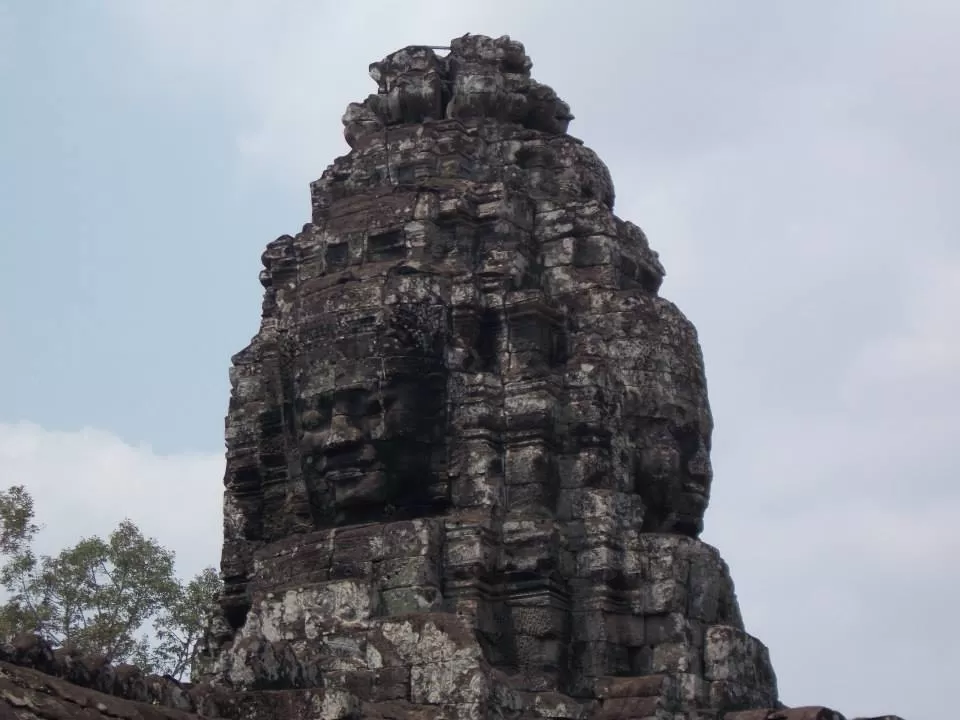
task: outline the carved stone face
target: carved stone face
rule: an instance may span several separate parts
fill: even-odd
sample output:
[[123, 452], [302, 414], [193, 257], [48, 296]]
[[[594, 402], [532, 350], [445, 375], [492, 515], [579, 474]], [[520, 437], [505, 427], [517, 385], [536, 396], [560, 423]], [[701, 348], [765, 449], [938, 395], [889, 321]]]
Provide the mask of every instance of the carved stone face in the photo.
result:
[[396, 308], [383, 314], [373, 345], [362, 342], [364, 327], [343, 327], [343, 341], [331, 338], [325, 370], [333, 385], [301, 398], [300, 445], [303, 472], [316, 524], [323, 526], [424, 515], [443, 506], [448, 499], [443, 474], [447, 379], [437, 328], [420, 322], [415, 314]]
[[637, 455], [635, 469], [636, 492], [643, 498], [646, 509], [643, 527], [644, 532], [675, 532], [695, 537], [702, 531], [704, 514], [708, 503], [712, 472], [709, 454], [709, 438], [697, 422], [680, 426], [666, 419], [644, 419], [637, 443]]

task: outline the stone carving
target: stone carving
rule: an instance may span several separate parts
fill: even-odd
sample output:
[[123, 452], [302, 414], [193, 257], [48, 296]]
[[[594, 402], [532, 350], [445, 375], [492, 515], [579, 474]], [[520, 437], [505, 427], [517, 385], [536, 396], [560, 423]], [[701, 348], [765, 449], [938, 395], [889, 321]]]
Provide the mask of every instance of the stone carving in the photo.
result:
[[468, 35], [453, 41], [446, 57], [426, 47], [408, 47], [369, 67], [379, 92], [348, 107], [342, 122], [351, 153], [337, 159], [312, 186], [312, 219], [299, 234], [275, 239], [263, 254], [264, 313], [257, 337], [233, 359], [231, 400], [227, 418], [222, 613], [212, 624], [204, 653], [203, 683], [187, 693], [155, 690], [153, 697], [190, 711], [233, 718], [543, 718], [772, 719], [839, 718], [826, 708], [782, 709], [766, 646], [745, 632], [729, 572], [716, 550], [698, 540], [710, 494], [712, 421], [701, 352], [693, 325], [658, 293], [665, 272], [641, 229], [613, 214], [614, 190], [608, 170], [595, 154], [566, 132], [573, 115], [552, 90], [530, 79], [531, 61], [516, 41]]
[[[299, 439], [301, 464], [291, 475], [301, 474], [309, 502], [311, 523], [315, 528], [384, 519], [385, 514], [418, 516], [440, 510], [448, 504], [448, 484], [444, 475], [448, 376], [443, 357], [443, 342], [446, 335], [446, 313], [442, 305], [392, 305], [370, 312], [344, 316], [326, 315], [327, 328], [314, 347], [305, 346], [302, 353], [290, 358], [296, 395], [293, 434]], [[335, 273], [336, 280], [352, 282], [345, 273]], [[338, 293], [342, 285], [333, 286]]]
[[701, 353], [694, 326], [658, 292], [665, 273], [641, 229], [613, 214], [614, 190], [608, 170], [595, 154], [566, 132], [573, 115], [553, 90], [530, 79], [531, 60], [516, 41], [468, 35], [453, 41], [446, 57], [427, 47], [408, 47], [369, 67], [379, 92], [348, 107], [342, 122], [351, 153], [336, 160], [312, 186], [312, 219], [300, 233], [271, 242], [263, 256], [263, 324], [251, 344], [234, 358], [232, 399], [227, 422], [223, 620], [211, 635], [207, 677], [234, 690], [304, 690], [336, 717], [423, 714], [435, 717], [715, 717], [721, 712], [780, 707], [766, 647], [745, 632], [727, 568], [714, 549], [699, 541], [712, 480], [709, 452], [713, 426]]

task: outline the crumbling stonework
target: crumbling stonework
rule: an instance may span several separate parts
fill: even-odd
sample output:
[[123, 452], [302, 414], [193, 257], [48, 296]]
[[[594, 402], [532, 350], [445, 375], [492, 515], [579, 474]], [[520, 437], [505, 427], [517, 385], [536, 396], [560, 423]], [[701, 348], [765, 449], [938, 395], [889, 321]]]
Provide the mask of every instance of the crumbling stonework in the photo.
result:
[[745, 631], [728, 568], [715, 549], [698, 540], [713, 480], [709, 454], [713, 426], [702, 357], [694, 326], [658, 292], [665, 272], [641, 229], [613, 214], [614, 187], [603, 161], [566, 131], [573, 115], [556, 93], [530, 78], [531, 61], [516, 41], [468, 35], [453, 41], [446, 57], [426, 47], [408, 47], [369, 67], [379, 93], [349, 106], [342, 119], [351, 153], [336, 160], [312, 186], [312, 220], [295, 236], [280, 236], [263, 253], [264, 316], [257, 337], [233, 359], [231, 400], [227, 419], [222, 612], [209, 632], [200, 685], [181, 692], [169, 687], [135, 697], [190, 712], [239, 720], [476, 719], [836, 720], [842, 716], [824, 708], [783, 709], [766, 646]]

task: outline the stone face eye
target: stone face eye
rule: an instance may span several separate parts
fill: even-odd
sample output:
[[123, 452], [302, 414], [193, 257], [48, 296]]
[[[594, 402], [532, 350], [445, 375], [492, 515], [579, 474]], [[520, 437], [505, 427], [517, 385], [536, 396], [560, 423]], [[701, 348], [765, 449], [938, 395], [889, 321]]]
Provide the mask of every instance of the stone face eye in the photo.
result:
[[661, 482], [665, 479], [676, 475], [680, 468], [680, 455], [675, 448], [667, 446], [661, 446], [643, 450], [641, 454], [641, 463], [640, 467], [643, 478], [647, 482]]
[[314, 430], [320, 427], [323, 421], [323, 417], [321, 413], [315, 410], [308, 410], [301, 415], [301, 424], [304, 429], [310, 431]]
[[694, 425], [686, 425], [674, 429], [673, 436], [684, 461], [688, 461], [697, 455], [702, 445], [701, 436], [698, 428]]
[[371, 406], [376, 400], [376, 394], [365, 388], [351, 388], [338, 391], [335, 396], [333, 404], [333, 413], [337, 415], [344, 415], [353, 418], [360, 418], [371, 414]]

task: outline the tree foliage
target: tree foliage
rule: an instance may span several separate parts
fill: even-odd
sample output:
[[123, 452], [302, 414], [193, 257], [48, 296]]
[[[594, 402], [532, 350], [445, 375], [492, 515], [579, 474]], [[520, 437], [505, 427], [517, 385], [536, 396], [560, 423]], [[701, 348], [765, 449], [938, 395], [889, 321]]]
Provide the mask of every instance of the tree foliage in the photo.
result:
[[11, 555], [22, 552], [27, 548], [40, 528], [34, 522], [34, 504], [32, 498], [23, 486], [13, 486], [5, 491], [0, 491], [0, 553]]
[[222, 585], [219, 573], [213, 567], [207, 567], [186, 584], [178, 584], [177, 592], [171, 601], [164, 605], [154, 622], [154, 628], [157, 640], [149, 661], [154, 667], [163, 668], [165, 672], [177, 678], [184, 676], [193, 666], [199, 647], [199, 642], [215, 607]]
[[106, 538], [88, 537], [52, 556], [36, 556], [30, 545], [39, 529], [34, 523], [33, 499], [21, 485], [0, 493], [0, 552], [5, 558], [0, 570], [0, 581], [7, 592], [6, 602], [0, 609], [0, 635], [7, 638], [21, 631], [37, 632], [55, 647], [70, 645], [85, 653], [101, 655], [111, 662], [132, 662], [148, 672], [164, 673], [179, 678], [189, 671], [196, 649], [220, 589], [219, 574], [209, 567], [188, 582], [179, 581], [175, 574], [174, 553], [143, 534], [135, 524], [126, 519]]

